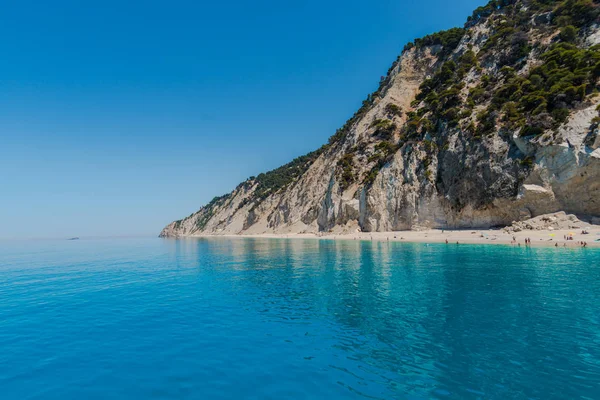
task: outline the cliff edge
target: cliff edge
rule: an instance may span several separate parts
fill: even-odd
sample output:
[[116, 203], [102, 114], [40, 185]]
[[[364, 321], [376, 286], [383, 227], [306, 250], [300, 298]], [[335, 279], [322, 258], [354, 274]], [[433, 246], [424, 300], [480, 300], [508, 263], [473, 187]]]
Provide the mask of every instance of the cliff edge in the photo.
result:
[[171, 223], [162, 230], [160, 237], [199, 235], [322, 232], [387, 231], [432, 228], [458, 228], [499, 226], [557, 211], [592, 217], [600, 217], [600, 86], [600, 3], [589, 0], [495, 0], [476, 10], [463, 27], [433, 34], [408, 44], [381, 81], [377, 90], [368, 96], [363, 105], [321, 148], [272, 171], [248, 179], [228, 194], [216, 198], [188, 217]]

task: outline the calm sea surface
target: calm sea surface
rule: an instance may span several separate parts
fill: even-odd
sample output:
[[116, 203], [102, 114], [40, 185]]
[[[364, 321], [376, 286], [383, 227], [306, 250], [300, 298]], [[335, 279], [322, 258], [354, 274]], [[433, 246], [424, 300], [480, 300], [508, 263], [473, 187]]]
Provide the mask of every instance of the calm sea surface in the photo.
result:
[[136, 239], [59, 241], [0, 241], [0, 399], [44, 399], [468, 399], [600, 399], [600, 251], [591, 249], [532, 249], [503, 246], [436, 245], [341, 241], [250, 239], [187, 240]]

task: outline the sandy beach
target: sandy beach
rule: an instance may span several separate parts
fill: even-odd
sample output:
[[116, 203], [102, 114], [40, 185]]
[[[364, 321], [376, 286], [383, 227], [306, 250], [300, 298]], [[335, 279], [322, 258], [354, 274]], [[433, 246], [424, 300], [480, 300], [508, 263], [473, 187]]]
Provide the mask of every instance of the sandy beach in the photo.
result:
[[[500, 229], [439, 230], [439, 229], [412, 231], [379, 232], [333, 233], [323, 233], [319, 234], [307, 233], [271, 234], [225, 235], [200, 235], [192, 237], [241, 237], [307, 239], [336, 240], [356, 240], [389, 241], [421, 243], [437, 243], [462, 244], [503, 245], [526, 246], [525, 239], [530, 239], [530, 247], [550, 247], [571, 248], [581, 248], [581, 242], [587, 242], [587, 248], [600, 248], [600, 226], [594, 225], [589, 225], [582, 229], [546, 230], [529, 230], [512, 233]], [[573, 240], [566, 240], [565, 237], [573, 237]], [[583, 229], [590, 233], [582, 234]]]

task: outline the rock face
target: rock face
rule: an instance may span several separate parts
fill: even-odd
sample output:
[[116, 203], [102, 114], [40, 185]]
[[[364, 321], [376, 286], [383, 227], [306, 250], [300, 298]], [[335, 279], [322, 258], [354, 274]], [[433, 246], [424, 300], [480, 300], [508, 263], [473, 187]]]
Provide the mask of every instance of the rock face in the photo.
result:
[[[600, 143], [598, 123], [600, 96], [593, 93], [598, 81], [600, 55], [596, 5], [590, 5], [591, 16], [577, 24], [578, 36], [568, 44], [562, 42], [561, 28], [553, 22], [565, 13], [558, 1], [549, 9], [531, 10], [527, 1], [513, 0], [474, 14], [465, 27], [426, 37], [407, 47], [391, 68], [377, 91], [368, 97], [363, 106], [322, 148], [276, 170], [250, 178], [229, 194], [216, 198], [197, 212], [164, 228], [160, 236], [311, 232], [388, 231], [433, 228], [482, 228], [503, 225], [558, 211], [590, 217], [600, 217]], [[571, 87], [557, 94], [555, 89], [548, 89], [553, 78], [543, 71], [553, 68], [551, 51], [558, 46], [565, 51], [583, 50], [592, 60], [586, 70], [586, 86], [570, 97]], [[546, 99], [527, 94], [533, 84], [546, 88]]]
[[529, 230], [562, 230], [567, 229], [578, 230], [582, 228], [586, 228], [590, 226], [589, 222], [581, 221], [574, 215], [568, 215], [562, 211], [557, 213], [540, 215], [540, 216], [522, 221], [515, 222], [510, 226], [504, 228], [503, 230], [508, 233], [519, 232]]

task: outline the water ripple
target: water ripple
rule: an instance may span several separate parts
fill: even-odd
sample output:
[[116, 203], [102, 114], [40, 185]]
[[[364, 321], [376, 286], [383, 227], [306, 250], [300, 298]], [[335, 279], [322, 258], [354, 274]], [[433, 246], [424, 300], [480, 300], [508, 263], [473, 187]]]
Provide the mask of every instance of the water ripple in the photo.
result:
[[168, 398], [378, 399], [529, 399], [600, 398], [600, 252], [591, 250], [558, 253], [552, 249], [530, 249], [499, 246], [456, 246], [344, 241], [238, 239], [132, 240], [107, 241], [0, 243], [0, 385], [3, 399]]

